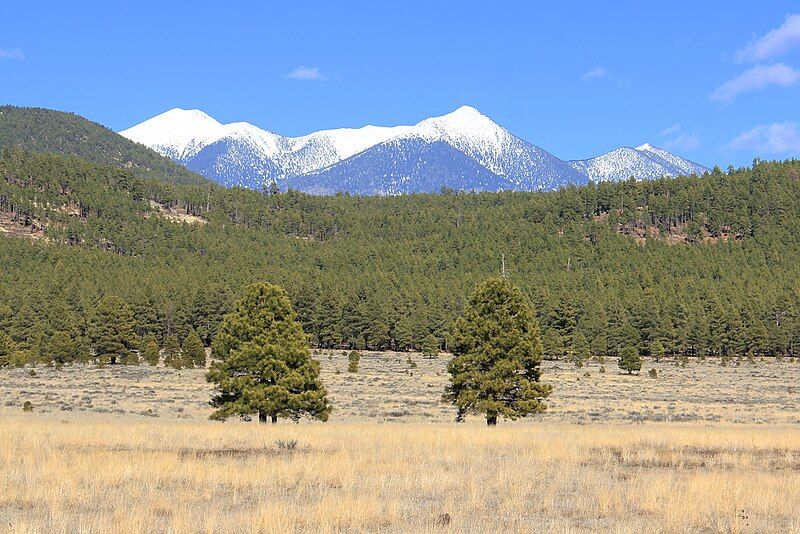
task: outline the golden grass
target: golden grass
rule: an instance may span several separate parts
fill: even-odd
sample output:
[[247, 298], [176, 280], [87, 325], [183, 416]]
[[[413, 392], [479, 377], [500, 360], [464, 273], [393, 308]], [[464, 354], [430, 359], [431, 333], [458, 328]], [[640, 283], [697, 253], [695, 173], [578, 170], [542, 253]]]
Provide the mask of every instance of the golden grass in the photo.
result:
[[[800, 532], [800, 428], [788, 426], [751, 426], [690, 424], [598, 425], [523, 422], [490, 429], [480, 424], [421, 424], [331, 423], [267, 425], [174, 420], [106, 419], [97, 416], [60, 420], [41, 414], [0, 417], [0, 528], [16, 532], [299, 532], [381, 531], [407, 532]], [[277, 440], [298, 440], [295, 449], [280, 448]]]

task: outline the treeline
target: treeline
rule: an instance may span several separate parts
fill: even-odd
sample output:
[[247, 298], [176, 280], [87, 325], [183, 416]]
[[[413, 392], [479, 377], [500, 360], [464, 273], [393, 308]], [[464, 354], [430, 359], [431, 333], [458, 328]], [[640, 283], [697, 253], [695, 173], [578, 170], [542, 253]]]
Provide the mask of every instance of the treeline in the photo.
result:
[[[686, 355], [796, 354], [800, 334], [800, 162], [755, 162], [754, 167], [650, 182], [605, 183], [551, 193], [456, 193], [391, 197], [315, 197], [293, 192], [273, 195], [206, 185], [178, 185], [114, 166], [91, 163], [72, 157], [4, 148], [0, 158], [0, 221], [23, 231], [43, 229], [45, 239], [0, 238], [0, 329], [32, 358], [49, 359], [55, 334], [66, 331], [87, 358], [95, 355], [90, 324], [103, 297], [118, 295], [131, 310], [136, 337], [155, 339], [160, 346], [173, 337], [181, 344], [193, 330], [207, 347], [236, 295], [248, 284], [263, 279], [285, 287], [314, 346], [403, 350], [420, 349], [432, 339], [446, 351], [452, 324], [474, 284], [498, 272], [504, 254], [509, 277], [532, 297], [541, 324], [546, 358], [580, 354], [615, 355], [626, 345], [638, 346], [641, 352]], [[163, 216], [165, 212], [201, 216], [208, 224], [182, 224]], [[668, 244], [663, 235], [683, 235], [681, 244]], [[638, 242], [625, 234], [642, 228]]]

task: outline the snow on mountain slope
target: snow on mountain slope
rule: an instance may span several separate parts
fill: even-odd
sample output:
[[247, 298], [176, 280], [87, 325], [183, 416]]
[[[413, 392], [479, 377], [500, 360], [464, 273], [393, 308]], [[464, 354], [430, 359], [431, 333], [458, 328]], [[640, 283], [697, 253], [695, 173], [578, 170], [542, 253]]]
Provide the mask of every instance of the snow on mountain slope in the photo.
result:
[[[260, 188], [274, 181], [283, 188], [292, 187], [306, 191], [375, 191], [377, 195], [412, 191], [415, 185], [426, 190], [439, 190], [420, 172], [436, 172], [444, 183], [458, 183], [460, 189], [485, 190], [492, 185], [500, 189], [529, 190], [554, 190], [569, 184], [581, 185], [590, 181], [625, 179], [634, 174], [639, 180], [678, 174], [702, 173], [706, 168], [647, 144], [636, 148], [622, 148], [592, 159], [566, 162], [544, 150], [517, 137], [472, 107], [463, 106], [448, 114], [426, 119], [412, 126], [344, 128], [318, 131], [301, 137], [285, 137], [244, 122], [222, 124], [201, 111], [175, 108], [120, 133], [124, 136], [148, 146], [199, 173], [227, 186]], [[454, 166], [450, 172], [444, 168], [446, 162]], [[474, 175], [471, 181], [465, 172], [468, 168]], [[457, 157], [444, 145], [465, 157]], [[366, 155], [352, 162], [353, 157]]]
[[[372, 146], [404, 133], [409, 127], [385, 127], [367, 126], [356, 129], [346, 128], [320, 131], [301, 137], [286, 137], [264, 130], [245, 122], [222, 124], [201, 111], [175, 108], [121, 132], [123, 136], [147, 146], [199, 172], [211, 172], [206, 176], [225, 184], [257, 187], [264, 183], [320, 169], [347, 158]], [[226, 161], [214, 162], [209, 160], [213, 155]], [[237, 177], [225, 173], [238, 172]]]
[[575, 169], [583, 173], [593, 182], [626, 180], [632, 177], [638, 180], [654, 179], [666, 176], [688, 175], [693, 173], [700, 175], [709, 170], [705, 167], [648, 144], [644, 144], [636, 148], [622, 147], [596, 157], [584, 160], [574, 160], [569, 162]]
[[443, 187], [455, 190], [483, 191], [514, 190], [518, 188], [514, 184], [490, 171], [471, 158], [442, 140], [428, 141], [415, 135], [397, 137], [368, 149], [339, 163], [321, 170], [287, 179], [286, 187], [314, 194], [333, 194], [342, 191], [363, 195], [386, 195], [439, 192]]

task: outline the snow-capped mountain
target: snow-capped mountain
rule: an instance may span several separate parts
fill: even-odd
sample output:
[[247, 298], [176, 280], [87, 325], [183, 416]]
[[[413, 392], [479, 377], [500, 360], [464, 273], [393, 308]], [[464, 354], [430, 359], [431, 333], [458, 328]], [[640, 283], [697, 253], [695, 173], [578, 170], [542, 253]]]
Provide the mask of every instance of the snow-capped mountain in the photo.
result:
[[688, 175], [693, 174], [701, 175], [709, 169], [705, 167], [648, 144], [644, 144], [634, 148], [622, 147], [596, 157], [584, 160], [574, 160], [569, 162], [575, 169], [583, 173], [593, 182], [626, 180], [632, 177], [638, 180], [654, 179], [666, 176]]
[[[474, 108], [463, 106], [447, 115], [426, 119], [412, 126], [348, 128], [318, 131], [302, 137], [286, 137], [243, 122], [222, 124], [199, 110], [173, 109], [119, 133], [132, 140], [141, 143], [203, 175], [224, 185], [260, 188], [274, 181], [283, 189], [290, 188], [318, 194], [330, 194], [340, 191], [362, 194], [391, 194], [438, 191], [443, 187], [461, 190], [551, 190], [570, 184], [584, 184], [591, 180], [627, 178], [630, 170], [647, 178], [682, 172], [684, 159], [647, 145], [634, 149], [621, 149], [590, 160], [566, 162], [512, 134]], [[621, 153], [612, 157], [617, 151], [632, 151], [636, 154]]]

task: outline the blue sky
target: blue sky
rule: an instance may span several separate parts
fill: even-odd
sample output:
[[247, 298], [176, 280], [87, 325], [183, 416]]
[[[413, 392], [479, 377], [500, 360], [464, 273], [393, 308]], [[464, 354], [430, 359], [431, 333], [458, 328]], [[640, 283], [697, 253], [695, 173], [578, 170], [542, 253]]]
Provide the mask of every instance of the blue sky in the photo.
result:
[[450, 111], [463, 104], [472, 105], [519, 136], [565, 159], [586, 158], [620, 146], [651, 142], [706, 165], [748, 165], [754, 157], [775, 158], [800, 157], [800, 5], [796, 2], [657, 2], [551, 2], [365, 2], [209, 2], [12, 2], [5, 4], [0, 29], [0, 103], [71, 110], [119, 131], [172, 107], [199, 108], [223, 122], [243, 120], [288, 136], [325, 128], [405, 124]]

